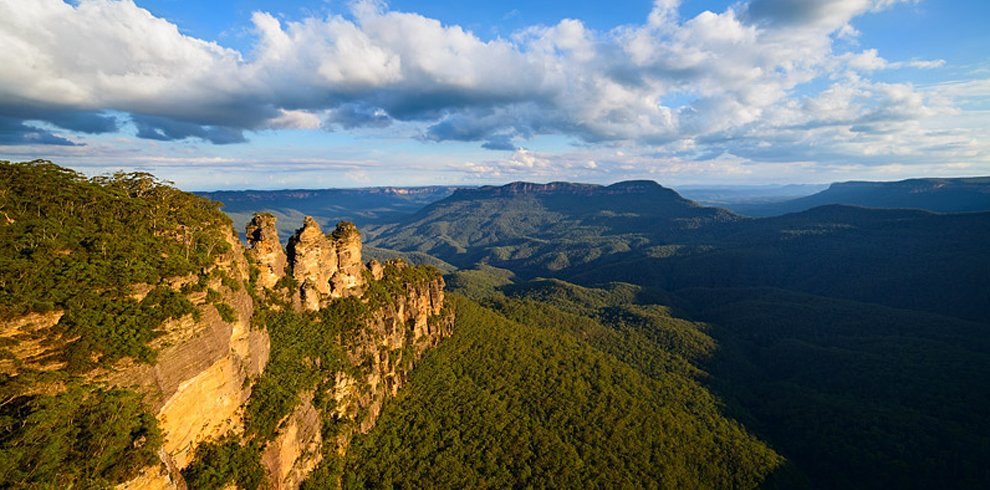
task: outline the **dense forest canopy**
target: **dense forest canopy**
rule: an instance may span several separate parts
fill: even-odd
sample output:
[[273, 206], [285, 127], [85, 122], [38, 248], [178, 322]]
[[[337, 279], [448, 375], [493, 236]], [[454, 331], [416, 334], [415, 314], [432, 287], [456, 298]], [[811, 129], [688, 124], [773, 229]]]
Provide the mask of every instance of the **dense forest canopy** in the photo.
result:
[[148, 361], [153, 354], [146, 346], [163, 320], [193, 312], [191, 304], [176, 293], [161, 287], [139, 301], [132, 297], [134, 284], [158, 285], [164, 278], [201, 273], [218, 255], [231, 249], [227, 237], [231, 222], [219, 209], [219, 203], [185, 193], [146, 173], [120, 173], [88, 179], [78, 173], [44, 160], [22, 163], [0, 162], [0, 315], [7, 318], [31, 312], [58, 310], [65, 312], [57, 328], [68, 337], [78, 338], [66, 352], [69, 369], [87, 369], [95, 357], [107, 363], [126, 355]]
[[[414, 372], [409, 389], [390, 405], [371, 434], [357, 440], [348, 457], [344, 478], [345, 488], [518, 488], [754, 488], [782, 462], [780, 457], [736, 423], [720, 415], [717, 400], [692, 378], [698, 374], [687, 362], [652, 346], [643, 337], [628, 339], [586, 317], [569, 315], [553, 307], [502, 298], [508, 317], [462, 297], [454, 296], [457, 318], [454, 336], [429, 353]], [[599, 337], [593, 344], [580, 339], [588, 335]], [[627, 350], [639, 344], [639, 356]]]

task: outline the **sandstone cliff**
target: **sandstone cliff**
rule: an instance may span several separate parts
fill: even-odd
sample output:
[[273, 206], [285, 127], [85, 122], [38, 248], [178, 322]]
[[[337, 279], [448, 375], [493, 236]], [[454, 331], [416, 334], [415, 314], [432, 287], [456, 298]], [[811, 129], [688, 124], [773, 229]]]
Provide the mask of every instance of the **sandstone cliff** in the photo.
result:
[[[309, 217], [284, 249], [279, 241], [273, 215], [256, 215], [247, 228], [247, 249], [228, 228], [204, 267], [184, 276], [166, 277], [153, 284], [134, 284], [125, 288], [129, 301], [138, 302], [167, 292], [189, 305], [186, 311], [152, 327], [156, 332], [147, 345], [155, 355], [143, 361], [128, 356], [64, 375], [66, 352], [81, 337], [66, 335], [59, 322], [74, 310], [56, 310], [0, 319], [0, 381], [4, 381], [5, 397], [61, 394], [69, 383], [83, 383], [94, 392], [110, 389], [129, 389], [144, 412], [153, 416], [161, 433], [147, 449], [148, 457], [132, 465], [131, 479], [117, 486], [126, 489], [200, 488], [189, 477], [217, 462], [203, 459], [201, 448], [221, 444], [241, 450], [261, 474], [261, 488], [294, 489], [316, 474], [318, 485], [339, 485], [337, 469], [353, 435], [372, 429], [386, 399], [395, 395], [422, 352], [452, 332], [452, 313], [444, 308], [443, 279], [436, 271], [411, 267], [400, 261], [362, 263], [360, 234], [353, 224], [341, 222], [329, 236]], [[277, 353], [305, 366], [304, 381], [296, 381], [288, 398], [273, 406], [255, 398], [272, 394], [259, 386], [286, 388], [277, 376], [299, 377], [293, 369], [269, 372]], [[265, 322], [275, 311], [310, 329], [305, 332], [287, 332]], [[311, 347], [309, 355], [296, 359], [274, 340], [289, 338]], [[258, 419], [268, 416], [273, 422], [269, 430], [257, 430]], [[226, 475], [222, 486], [236, 485], [237, 477]], [[42, 382], [32, 382], [37, 373], [52, 373]], [[134, 444], [143, 444], [144, 439], [135, 435]]]
[[[248, 281], [248, 265], [240, 246], [232, 234], [228, 237], [232, 252], [223, 255], [206, 274], [206, 292], [196, 292], [189, 294], [200, 312], [198, 321], [190, 316], [168, 322], [163, 326], [164, 334], [152, 344], [159, 352], [156, 364], [131, 364], [99, 375], [111, 384], [133, 388], [145, 394], [157, 416], [164, 438], [164, 444], [159, 453], [161, 465], [148, 468], [135, 480], [124, 484], [121, 488], [184, 488], [180, 471], [190, 463], [196, 446], [202, 442], [242, 431], [242, 407], [251, 394], [250, 381], [260, 376], [268, 360], [269, 340], [266, 330], [250, 327], [255, 303], [246, 288]], [[231, 306], [235, 317], [224, 319], [219, 311], [219, 304]], [[173, 280], [173, 286], [178, 288], [198, 279], [192, 276]], [[212, 295], [213, 302], [206, 301]]]
[[[310, 359], [302, 369], [317, 377], [316, 384], [297, 392], [292, 411], [285, 414], [263, 446], [261, 460], [272, 488], [296, 488], [315, 470], [319, 470], [320, 484], [339, 485], [334, 469], [346, 451], [352, 436], [372, 429], [387, 396], [393, 396], [405, 381], [412, 366], [425, 350], [451, 333], [452, 315], [444, 309], [443, 280], [439, 274], [410, 267], [399, 261], [361, 263], [360, 235], [352, 223], [340, 223], [330, 236], [325, 235], [314, 220], [308, 218], [289, 242], [287, 257], [294, 284], [291, 291], [277, 292], [273, 297], [286, 293], [295, 299], [281, 298], [300, 311], [302, 324], [311, 326], [322, 335], [335, 323], [348, 324], [337, 340], [338, 357], [327, 356], [325, 352], [293, 353]], [[276, 240], [273, 220], [259, 223], [268, 228], [260, 234]], [[305, 332], [277, 333], [305, 342]], [[263, 270], [269, 265], [260, 261], [257, 266]], [[280, 308], [276, 300], [272, 306]]]

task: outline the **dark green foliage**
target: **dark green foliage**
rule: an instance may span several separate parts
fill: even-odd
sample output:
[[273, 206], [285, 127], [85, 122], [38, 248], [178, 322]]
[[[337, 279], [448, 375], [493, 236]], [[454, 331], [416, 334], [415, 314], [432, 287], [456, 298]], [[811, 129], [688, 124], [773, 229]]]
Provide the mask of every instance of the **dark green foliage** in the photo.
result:
[[575, 316], [519, 302], [513, 312], [518, 318], [538, 326], [514, 322], [455, 294], [448, 296], [458, 311], [454, 336], [428, 352], [411, 376], [410, 385], [390, 404], [371, 433], [353, 442], [344, 476], [345, 487], [458, 488], [589, 488], [754, 488], [781, 460], [737, 425], [719, 415], [716, 400], [692, 379], [672, 372], [645, 377], [640, 370], [579, 340], [568, 327], [555, 327], [578, 320]]
[[265, 310], [255, 313], [254, 321], [267, 327], [271, 340], [271, 354], [263, 375], [254, 386], [246, 411], [246, 428], [249, 435], [265, 440], [273, 437], [280, 421], [291, 412], [299, 401], [298, 395], [302, 391], [315, 388], [322, 378], [317, 364], [331, 366], [336, 365], [340, 356], [336, 325], [326, 325], [320, 322], [311, 314], [301, 314], [286, 309], [281, 311]]
[[[990, 458], [990, 427], [984, 414], [990, 413], [990, 339], [985, 325], [935, 315], [776, 290], [682, 290], [681, 294], [692, 302], [699, 316], [714, 323], [712, 331], [722, 347], [710, 365], [717, 390], [732, 400], [738, 415], [795, 465], [792, 469], [804, 474], [818, 488], [984, 488], [990, 476], [986, 463]], [[781, 484], [781, 488], [794, 488], [794, 481]]]
[[510, 271], [481, 264], [478, 269], [464, 269], [453, 272], [445, 277], [448, 288], [476, 301], [480, 301], [495, 293], [498, 288], [511, 284], [514, 274]]
[[153, 336], [153, 331], [163, 319], [188, 312], [188, 307], [176, 298], [146, 299], [140, 303], [129, 298], [131, 284], [158, 284], [162, 278], [199, 272], [219, 254], [230, 250], [224, 236], [231, 223], [217, 208], [220, 204], [182, 192], [144, 173], [123, 173], [91, 179], [44, 161], [13, 164], [0, 161], [0, 281], [0, 316], [9, 317], [33, 311], [60, 309], [67, 311], [58, 327], [68, 337], [81, 338], [69, 351], [70, 369], [87, 368], [91, 356], [110, 361], [125, 355], [148, 361], [151, 357], [145, 345]]
[[[479, 196], [476, 202], [438, 204], [381, 237], [397, 248], [423, 247], [461, 265], [494, 264], [512, 271], [504, 277], [529, 278], [548, 275], [592, 286], [617, 280], [638, 285], [639, 291], [600, 292], [570, 287], [561, 282], [539, 281], [501, 287], [511, 297], [537, 303], [490, 300], [485, 304], [520, 322], [549, 327], [554, 323], [541, 304], [595, 320], [617, 333], [610, 334], [576, 318], [560, 322], [584, 340], [649, 375], [673, 366], [641, 346], [643, 337], [661, 351], [698, 362], [712, 375], [702, 378], [729, 402], [729, 414], [753, 429], [792, 462], [767, 483], [784, 489], [802, 486], [850, 488], [944, 487], [984, 488], [990, 428], [981, 418], [988, 410], [990, 333], [990, 213], [939, 215], [925, 212], [829, 206], [771, 219], [715, 221], [695, 227], [660, 226], [632, 210], [615, 203], [597, 210], [604, 215], [626, 217], [629, 233], [640, 232], [636, 241], [614, 233], [617, 228], [592, 230], [572, 220], [583, 211], [556, 208], [557, 216], [548, 215], [547, 196]], [[463, 271], [452, 274], [449, 281], [479, 300], [504, 283]], [[679, 317], [712, 322], [710, 329], [684, 328], [662, 318], [673, 311]], [[603, 239], [624, 241], [629, 247], [586, 260], [600, 251]], [[784, 293], [765, 294], [766, 286], [813, 294]], [[546, 266], [551, 259], [563, 265], [562, 251], [570, 264], [558, 270]], [[706, 335], [716, 336], [719, 348], [711, 351]]]
[[324, 458], [317, 467], [307, 478], [300, 486], [300, 490], [322, 490], [334, 488], [338, 488], [340, 484], [344, 460], [335, 454], [324, 454]]
[[939, 215], [917, 211], [874, 210], [831, 205], [794, 215], [735, 223], [719, 229], [715, 244], [670, 257], [654, 257], [638, 251], [561, 272], [559, 277], [580, 283], [623, 281], [671, 290], [693, 287], [773, 287], [932, 312], [979, 321], [990, 318], [990, 247], [984, 246], [990, 238], [990, 213]]
[[225, 322], [232, 323], [237, 321], [237, 316], [236, 312], [233, 307], [228, 304], [223, 302], [219, 302], [214, 305], [217, 311], [220, 316]]
[[65, 353], [69, 371], [83, 371], [93, 367], [92, 354], [97, 352], [102, 356], [98, 359], [105, 365], [126, 355], [144, 362], [152, 362], [155, 354], [146, 344], [156, 336], [155, 328], [166, 320], [194, 313], [195, 306], [182, 295], [162, 286], [152, 290], [140, 303], [129, 298], [111, 299], [106, 296], [82, 292], [65, 303], [66, 312], [59, 324], [70, 337], [79, 338], [66, 346]]
[[156, 452], [162, 441], [155, 417], [145, 411], [138, 394], [129, 391], [116, 389], [109, 391], [73, 384], [65, 392], [54, 395], [23, 396], [4, 401], [0, 408], [0, 486], [7, 488], [106, 488], [134, 477], [140, 469], [158, 461]]
[[236, 436], [229, 435], [219, 440], [201, 443], [196, 449], [192, 463], [181, 472], [189, 488], [211, 490], [223, 488], [232, 483], [236, 483], [238, 490], [254, 490], [264, 485], [266, 475], [260, 460], [261, 450], [255, 442], [243, 446]]

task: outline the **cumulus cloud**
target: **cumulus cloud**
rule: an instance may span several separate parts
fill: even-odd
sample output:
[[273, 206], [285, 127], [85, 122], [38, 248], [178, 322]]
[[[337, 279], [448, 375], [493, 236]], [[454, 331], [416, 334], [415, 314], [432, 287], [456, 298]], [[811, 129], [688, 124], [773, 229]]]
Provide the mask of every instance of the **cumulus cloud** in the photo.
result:
[[[854, 52], [837, 49], [837, 40], [857, 35], [850, 22], [858, 15], [887, 8], [900, 0], [752, 0], [736, 3], [721, 12], [706, 11], [686, 20], [679, 17], [679, 0], [656, 0], [641, 24], [622, 26], [606, 32], [591, 30], [577, 19], [526, 28], [507, 38], [484, 40], [464, 28], [412, 13], [392, 11], [382, 2], [358, 0], [346, 12], [288, 22], [262, 11], [251, 16], [255, 42], [248, 53], [182, 34], [177, 26], [125, 0], [34, 1], [0, 0], [0, 99], [0, 144], [73, 144], [69, 138], [23, 121], [41, 121], [55, 128], [91, 134], [117, 131], [129, 120], [140, 138], [167, 140], [194, 138], [218, 144], [243, 143], [249, 130], [323, 127], [331, 131], [386, 127], [401, 122], [419, 129], [415, 137], [428, 141], [475, 141], [487, 149], [512, 152], [512, 158], [475, 164], [477, 169], [541, 169], [535, 157], [519, 148], [527, 139], [546, 134], [566, 135], [593, 145], [640, 145], [667, 159], [710, 159], [727, 153], [753, 159], [814, 158], [815, 151], [839, 157], [904, 149], [958, 148], [966, 137], [957, 133], [952, 141], [924, 121], [953, 112], [951, 101], [908, 84], [879, 83], [868, 79], [876, 70], [939, 68], [943, 60], [886, 60], [875, 48]], [[606, 168], [608, 161], [575, 159], [572, 168]]]

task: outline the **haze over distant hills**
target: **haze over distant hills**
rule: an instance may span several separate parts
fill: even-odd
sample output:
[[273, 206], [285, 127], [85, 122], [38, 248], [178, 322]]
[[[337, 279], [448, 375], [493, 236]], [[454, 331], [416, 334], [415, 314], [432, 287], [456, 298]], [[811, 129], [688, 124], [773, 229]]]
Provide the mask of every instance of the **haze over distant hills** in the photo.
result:
[[[711, 375], [706, 384], [727, 403], [727, 411], [766, 440], [790, 462], [763, 484], [769, 488], [977, 488], [989, 477], [979, 459], [990, 454], [984, 438], [990, 427], [971, 413], [990, 408], [990, 363], [985, 350], [990, 343], [990, 213], [941, 214], [925, 211], [829, 205], [773, 218], [747, 218], [723, 209], [701, 206], [651, 181], [604, 186], [558, 183], [542, 185], [521, 183], [459, 191], [380, 233], [375, 242], [379, 246], [431, 254], [468, 270], [449, 277], [455, 290], [472, 294], [501, 311], [518, 311], [517, 307], [501, 306], [500, 294], [573, 312], [589, 312], [574, 305], [600, 295], [591, 315], [628, 336], [628, 327], [672, 349], [687, 335], [645, 325], [640, 312], [662, 305], [693, 322], [711, 322], [706, 332], [719, 346], [700, 366]], [[549, 314], [521, 316], [530, 323]], [[621, 351], [633, 357], [637, 351], [627, 344]], [[574, 319], [546, 322], [573, 326]]]
[[218, 191], [196, 193], [202, 196], [224, 203], [223, 210], [231, 217], [238, 232], [243, 233], [244, 227], [255, 212], [270, 212], [279, 218], [279, 232], [284, 241], [291, 235], [304, 216], [312, 216], [322, 225], [331, 227], [341, 220], [352, 221], [364, 230], [373, 225], [397, 221], [402, 217], [415, 212], [424, 206], [450, 195], [457, 188], [450, 186], [428, 186], [424, 187], [379, 187], [348, 189], [321, 189]]
[[742, 205], [767, 204], [780, 202], [808, 196], [828, 188], [828, 184], [767, 184], [765, 185], [717, 185], [711, 186], [701, 185], [673, 186], [676, 191], [684, 197], [706, 205], [726, 208], [735, 210], [736, 206]]
[[379, 234], [371, 243], [376, 247], [429, 254], [462, 268], [481, 263], [509, 269], [524, 277], [552, 274], [584, 283], [617, 280], [674, 289], [686, 287], [771, 286], [900, 306], [953, 312], [968, 319], [990, 314], [990, 254], [983, 245], [990, 232], [990, 213], [943, 215], [923, 211], [870, 209], [838, 205], [824, 206], [800, 213], [765, 219], [746, 218], [723, 209], [701, 206], [653, 182], [637, 181], [604, 186], [558, 183], [544, 185], [520, 183], [458, 191]]
[[[743, 216], [764, 217], [802, 211], [826, 204], [842, 204], [878, 208], [919, 209], [937, 212], [963, 212], [990, 211], [990, 177], [967, 178], [923, 178], [892, 182], [845, 182], [822, 185], [685, 186], [675, 189], [679, 195], [705, 206], [724, 208]], [[426, 206], [449, 196], [459, 189], [467, 191], [476, 188], [460, 186], [425, 186], [421, 187], [377, 187], [346, 189], [306, 189], [265, 191], [257, 190], [201, 192], [197, 194], [225, 203], [223, 210], [233, 219], [236, 230], [242, 231], [254, 211], [271, 212], [279, 218], [279, 232], [284, 239], [295, 231], [290, 223], [299, 223], [303, 216], [309, 215], [325, 226], [331, 226], [341, 220], [354, 221], [368, 236], [374, 236], [416, 213]], [[567, 186], [590, 189], [603, 186], [581, 184], [553, 183], [546, 189], [557, 189]], [[494, 192], [499, 186], [485, 186], [477, 189], [481, 194]], [[512, 184], [518, 188], [537, 184]]]
[[842, 204], [878, 208], [905, 209], [920, 209], [944, 213], [990, 211], [990, 177], [973, 177], [969, 178], [922, 178], [891, 182], [869, 182], [857, 181], [834, 183], [821, 192], [791, 199], [741, 199], [730, 196], [720, 204], [742, 214], [749, 216], [772, 216], [801, 211], [828, 204]]

